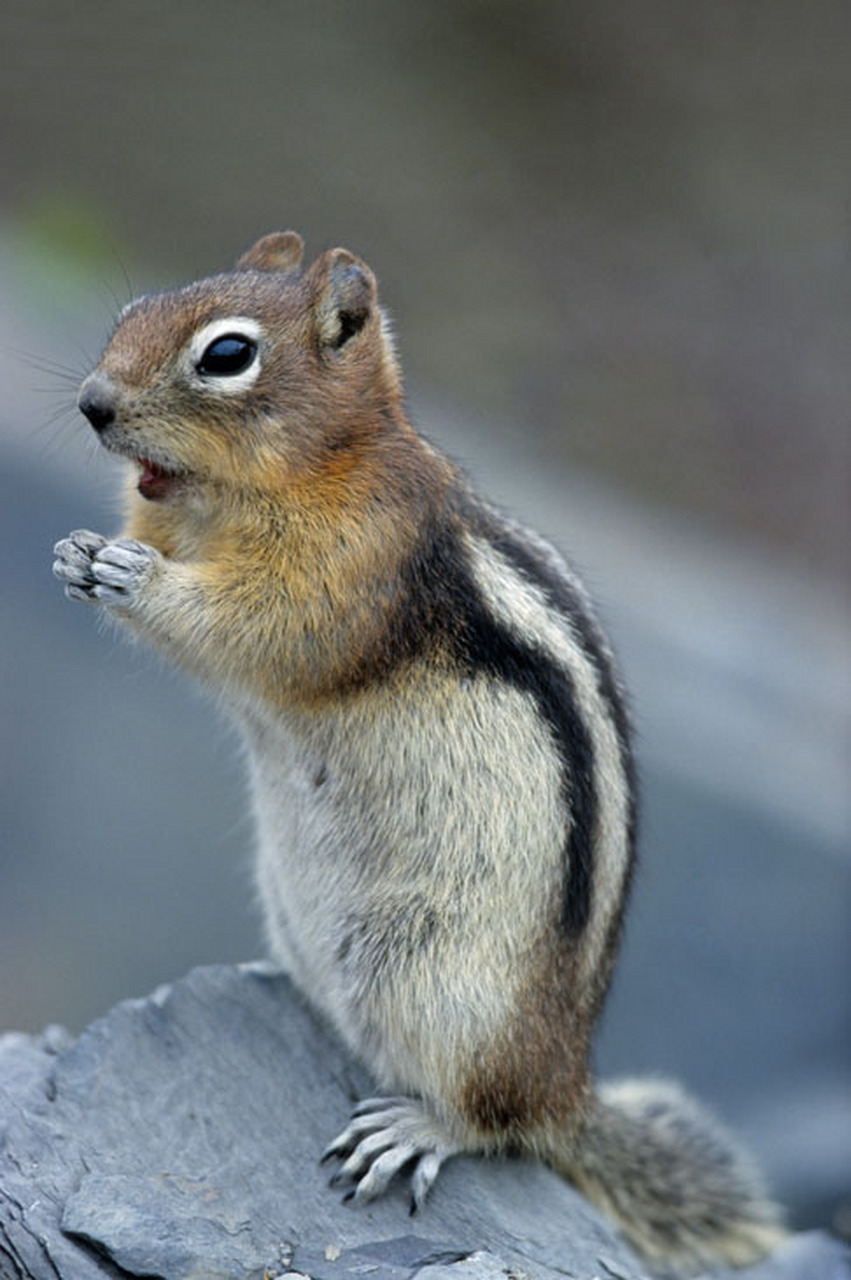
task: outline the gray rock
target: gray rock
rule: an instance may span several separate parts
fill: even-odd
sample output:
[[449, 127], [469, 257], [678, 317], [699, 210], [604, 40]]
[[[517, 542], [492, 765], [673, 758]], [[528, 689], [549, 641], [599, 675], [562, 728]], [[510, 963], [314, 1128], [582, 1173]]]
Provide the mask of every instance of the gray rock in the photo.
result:
[[[411, 1220], [403, 1185], [367, 1210], [341, 1205], [317, 1156], [343, 1125], [352, 1102], [370, 1089], [368, 1079], [300, 1001], [286, 979], [261, 966], [203, 968], [146, 999], [123, 1002], [74, 1041], [55, 1027], [37, 1038], [14, 1034], [0, 1038], [0, 1275], [5, 1280], [70, 1280], [126, 1276], [187, 1280], [308, 1276], [312, 1279], [423, 1280], [552, 1280], [563, 1276], [637, 1279], [644, 1270], [611, 1228], [578, 1194], [545, 1168], [520, 1161], [454, 1160], [442, 1175], [422, 1217]], [[845, 1252], [821, 1235], [798, 1237], [774, 1259], [749, 1273], [756, 1280], [833, 1280], [851, 1273]]]

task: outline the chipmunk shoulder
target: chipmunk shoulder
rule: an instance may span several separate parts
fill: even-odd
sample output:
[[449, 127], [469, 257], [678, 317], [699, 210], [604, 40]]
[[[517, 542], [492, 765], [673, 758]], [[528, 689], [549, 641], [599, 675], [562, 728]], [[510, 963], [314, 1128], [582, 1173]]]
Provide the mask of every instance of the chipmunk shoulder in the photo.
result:
[[783, 1236], [778, 1215], [747, 1160], [721, 1128], [675, 1086], [636, 1083], [596, 1086], [588, 1069], [589, 1041], [610, 981], [634, 863], [635, 785], [629, 718], [611, 650], [578, 577], [552, 547], [481, 499], [458, 468], [414, 429], [405, 411], [399, 367], [371, 269], [345, 249], [330, 249], [304, 270], [302, 238], [287, 231], [262, 238], [230, 271], [170, 292], [140, 299], [125, 309], [97, 367], [82, 385], [79, 405], [106, 448], [129, 459], [125, 527], [117, 539], [81, 530], [57, 544], [55, 570], [72, 599], [92, 602], [191, 672], [229, 706], [245, 735], [257, 831], [257, 883], [271, 952], [392, 1097], [367, 1100], [325, 1154], [343, 1159], [336, 1179], [358, 1203], [377, 1196], [413, 1157], [413, 1203], [420, 1205], [444, 1161], [455, 1153], [519, 1149], [551, 1164], [604, 1208], [645, 1256], [682, 1269], [755, 1260]]

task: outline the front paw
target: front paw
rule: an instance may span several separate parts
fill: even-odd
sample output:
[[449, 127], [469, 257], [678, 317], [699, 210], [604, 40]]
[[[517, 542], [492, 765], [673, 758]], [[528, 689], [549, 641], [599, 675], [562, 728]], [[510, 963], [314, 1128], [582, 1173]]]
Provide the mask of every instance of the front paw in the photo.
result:
[[155, 550], [133, 539], [106, 540], [102, 535], [79, 529], [55, 545], [53, 572], [65, 585], [65, 594], [69, 599], [95, 601], [121, 609], [132, 608], [156, 570], [161, 555]]

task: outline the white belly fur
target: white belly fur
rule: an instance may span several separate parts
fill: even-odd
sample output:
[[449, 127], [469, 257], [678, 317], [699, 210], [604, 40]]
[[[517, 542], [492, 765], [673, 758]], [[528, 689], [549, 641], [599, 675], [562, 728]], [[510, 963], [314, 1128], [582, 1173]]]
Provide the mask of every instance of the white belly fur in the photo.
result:
[[[534, 943], [563, 883], [565, 824], [558, 762], [547, 732], [526, 694], [479, 679], [461, 682], [431, 678], [428, 697], [408, 679], [404, 688], [371, 693], [340, 710], [300, 717], [255, 715], [244, 718], [258, 838], [257, 879], [272, 954], [357, 1053], [369, 1061], [382, 1085], [439, 1094], [446, 1064], [434, 1061], [434, 1045], [446, 1042], [449, 1027], [455, 1044], [446, 1044], [446, 1063], [463, 1058], [508, 1017], [524, 965], [519, 960]], [[493, 901], [510, 904], [510, 919], [493, 920]]]

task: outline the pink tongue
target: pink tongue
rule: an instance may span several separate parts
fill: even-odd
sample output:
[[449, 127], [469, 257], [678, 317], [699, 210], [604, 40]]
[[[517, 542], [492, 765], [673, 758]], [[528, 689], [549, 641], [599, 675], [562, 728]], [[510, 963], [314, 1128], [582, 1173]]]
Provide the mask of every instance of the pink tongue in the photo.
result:
[[164, 497], [171, 489], [174, 477], [156, 464], [146, 459], [139, 459], [140, 463], [143, 468], [142, 474], [138, 483], [138, 489], [142, 496], [149, 499], [156, 499]]

